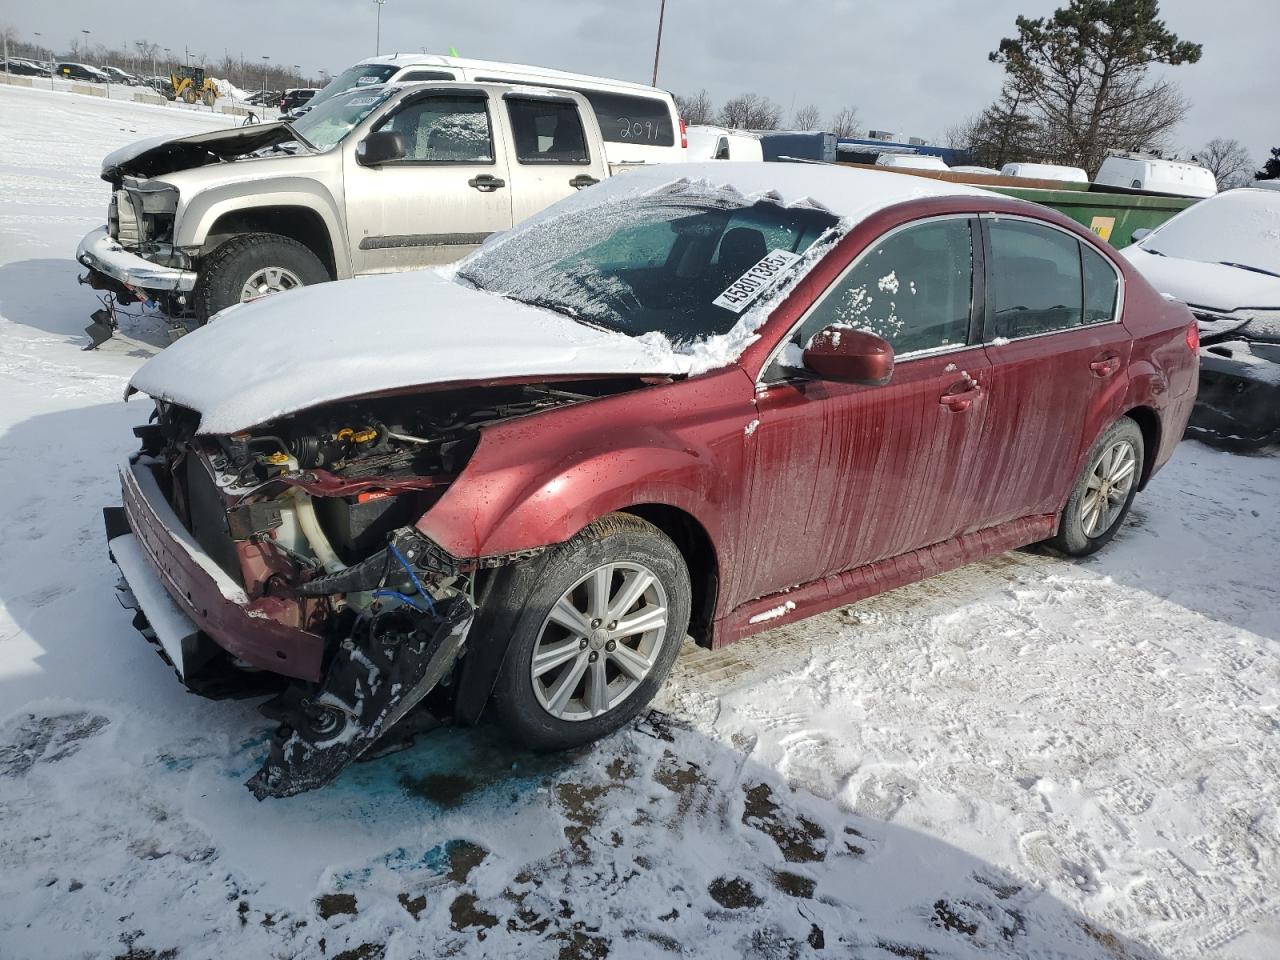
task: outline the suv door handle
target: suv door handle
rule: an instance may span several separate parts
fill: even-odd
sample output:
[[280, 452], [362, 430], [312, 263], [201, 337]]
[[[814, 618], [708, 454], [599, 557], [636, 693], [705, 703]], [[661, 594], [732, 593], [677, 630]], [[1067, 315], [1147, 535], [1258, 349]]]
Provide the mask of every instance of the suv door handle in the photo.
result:
[[945, 393], [940, 399], [940, 404], [955, 412], [965, 412], [971, 407], [972, 403], [981, 396], [981, 385], [974, 381], [968, 381], [956, 384]]
[[505, 180], [493, 176], [488, 174], [482, 174], [468, 180], [469, 186], [482, 192], [491, 192], [500, 188], [505, 187]]
[[1103, 354], [1089, 364], [1090, 368], [1094, 375], [1099, 378], [1106, 378], [1112, 376], [1120, 369], [1121, 363], [1120, 357], [1115, 354]]
[[598, 179], [586, 174], [581, 174], [574, 177], [569, 181], [569, 185], [574, 188], [579, 190], [585, 187], [593, 185], [599, 182]]

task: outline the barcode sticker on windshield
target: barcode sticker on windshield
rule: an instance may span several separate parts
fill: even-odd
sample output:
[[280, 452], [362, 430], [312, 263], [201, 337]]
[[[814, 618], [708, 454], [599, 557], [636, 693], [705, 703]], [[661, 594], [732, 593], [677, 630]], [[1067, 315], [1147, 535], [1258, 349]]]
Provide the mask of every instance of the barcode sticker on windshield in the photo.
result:
[[800, 259], [800, 255], [781, 249], [774, 249], [734, 282], [714, 300], [713, 304], [739, 314], [778, 280], [785, 270]]

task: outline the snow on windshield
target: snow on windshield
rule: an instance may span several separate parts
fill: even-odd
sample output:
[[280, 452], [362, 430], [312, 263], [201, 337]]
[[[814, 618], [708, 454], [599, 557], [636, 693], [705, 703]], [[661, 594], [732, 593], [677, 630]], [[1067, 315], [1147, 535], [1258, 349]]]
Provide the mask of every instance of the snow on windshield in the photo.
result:
[[1235, 264], [1280, 275], [1280, 194], [1249, 190], [1232, 190], [1197, 203], [1172, 219], [1139, 244], [1144, 250], [1166, 256], [1206, 262]]
[[680, 179], [644, 193], [611, 197], [594, 204], [572, 203], [558, 216], [542, 217], [488, 243], [459, 267], [458, 278], [481, 289], [567, 315], [582, 323], [668, 344], [675, 352], [693, 357], [698, 370], [731, 363], [752, 340], [768, 309], [826, 250], [842, 229], [837, 216], [806, 201], [785, 206], [776, 195], [745, 196], [730, 187]]

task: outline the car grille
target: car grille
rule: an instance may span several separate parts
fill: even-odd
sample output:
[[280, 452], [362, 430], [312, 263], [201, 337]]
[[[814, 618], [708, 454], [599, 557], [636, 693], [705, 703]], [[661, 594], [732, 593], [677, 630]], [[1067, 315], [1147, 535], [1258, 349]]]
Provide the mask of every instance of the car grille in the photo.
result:
[[185, 459], [185, 482], [191, 534], [205, 551], [226, 573], [243, 587], [243, 581], [238, 555], [228, 528], [223, 500], [213, 480], [196, 453], [190, 452]]

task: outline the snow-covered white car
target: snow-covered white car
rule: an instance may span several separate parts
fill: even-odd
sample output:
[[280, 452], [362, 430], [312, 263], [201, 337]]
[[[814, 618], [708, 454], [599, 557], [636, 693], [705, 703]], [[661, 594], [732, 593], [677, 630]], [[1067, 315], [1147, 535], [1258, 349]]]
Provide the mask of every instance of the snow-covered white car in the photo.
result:
[[1229, 447], [1257, 447], [1280, 440], [1280, 192], [1249, 188], [1227, 191], [1195, 204], [1152, 231], [1135, 231], [1136, 242], [1121, 253], [1158, 290], [1189, 305], [1197, 318], [1202, 342], [1199, 398], [1189, 426], [1190, 435]]
[[425, 696], [436, 715], [471, 724], [488, 708], [515, 740], [539, 749], [565, 748], [601, 737], [637, 715], [662, 683], [686, 634], [715, 647], [1015, 546], [1046, 540], [1071, 557], [1094, 553], [1113, 538], [1137, 493], [1175, 450], [1195, 393], [1194, 321], [1184, 306], [1163, 299], [1093, 234], [1051, 209], [961, 185], [826, 165], [706, 163], [643, 168], [572, 197], [486, 244], [455, 270], [349, 280], [237, 307], [144, 364], [129, 385], [157, 402], [137, 454], [121, 468], [123, 507], [107, 510], [110, 549], [128, 582], [124, 595], [189, 684], [207, 669], [248, 665], [295, 681], [277, 711], [284, 724], [252, 786], [258, 796], [284, 796], [326, 783]]
[[[178, 139], [158, 138], [131, 145], [104, 158], [101, 176], [113, 186], [106, 225], [85, 235], [76, 254], [94, 288], [110, 291], [119, 303], [157, 301], [172, 318], [189, 318], [196, 326], [232, 304], [327, 281], [448, 263], [475, 249], [486, 237], [507, 229], [558, 200], [611, 176], [595, 114], [581, 93], [505, 84], [466, 84], [434, 82], [362, 87], [333, 97], [296, 120], [219, 130]], [[99, 316], [88, 330], [95, 343], [111, 335], [112, 324]]]

